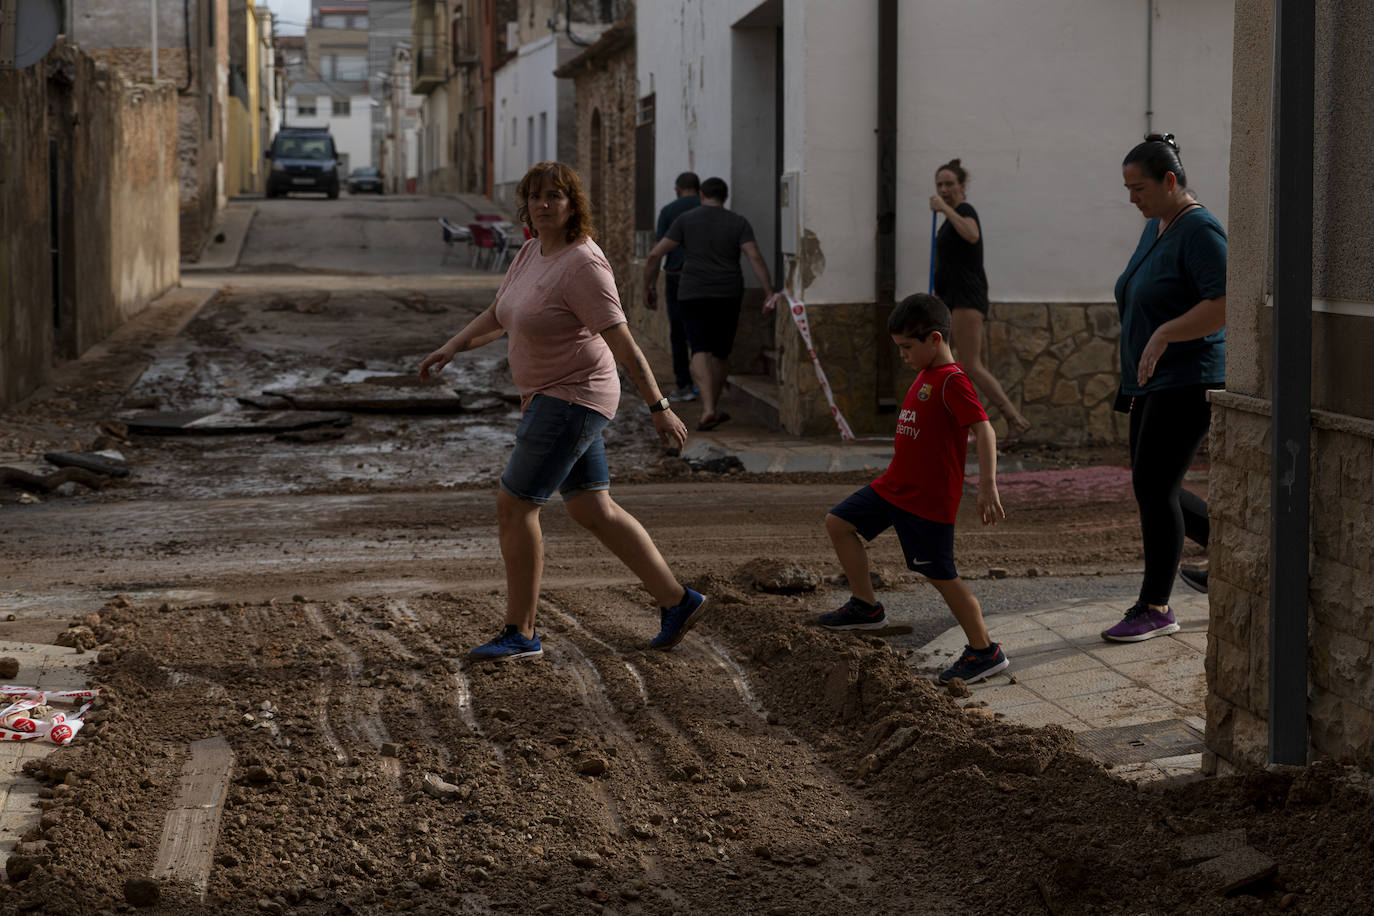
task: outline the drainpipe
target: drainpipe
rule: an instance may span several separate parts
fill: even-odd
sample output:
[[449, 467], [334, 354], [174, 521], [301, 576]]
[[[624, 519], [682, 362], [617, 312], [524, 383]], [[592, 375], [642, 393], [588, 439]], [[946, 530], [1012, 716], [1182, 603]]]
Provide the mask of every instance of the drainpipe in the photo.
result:
[[1146, 0], [1147, 12], [1146, 55], [1146, 102], [1145, 106], [1146, 134], [1152, 133], [1153, 103], [1153, 38], [1154, 0]]
[[[877, 153], [875, 280], [875, 316], [887, 316], [895, 303], [896, 248], [895, 219], [897, 179], [897, 42], [898, 0], [878, 0]], [[876, 352], [890, 354], [892, 349], [885, 321], [875, 322]], [[879, 404], [892, 392], [880, 390], [876, 392]], [[880, 368], [878, 381], [880, 386], [890, 381], [881, 377], [887, 374]]]
[[1277, 179], [1271, 387], [1272, 411], [1270, 608], [1269, 653], [1269, 762], [1301, 766], [1307, 762], [1308, 652], [1310, 525], [1310, 457], [1312, 297], [1315, 6], [1308, 0], [1278, 0], [1276, 19], [1277, 108], [1273, 130], [1277, 138]]

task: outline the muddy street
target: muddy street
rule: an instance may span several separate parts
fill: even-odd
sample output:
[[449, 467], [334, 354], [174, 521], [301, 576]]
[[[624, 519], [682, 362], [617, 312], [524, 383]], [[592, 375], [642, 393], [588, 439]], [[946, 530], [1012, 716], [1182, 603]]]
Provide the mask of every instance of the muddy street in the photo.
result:
[[[76, 741], [25, 766], [39, 809], [8, 864], [0, 912], [128, 912], [128, 881], [156, 876], [157, 913], [637, 913], [766, 914], [1351, 912], [1350, 901], [1374, 892], [1369, 780], [1336, 765], [1247, 777], [1134, 786], [1077, 752], [1068, 730], [1019, 726], [933, 684], [912, 666], [916, 649], [952, 624], [937, 594], [904, 570], [890, 540], [871, 548], [899, 634], [859, 636], [820, 631], [811, 620], [847, 597], [822, 521], [827, 510], [872, 475], [705, 472], [661, 452], [633, 392], [607, 434], [615, 497], [642, 521], [683, 581], [709, 595], [714, 612], [672, 653], [646, 648], [659, 623], [646, 591], [553, 501], [543, 514], [547, 561], [540, 610], [543, 659], [480, 667], [463, 657], [501, 624], [505, 585], [495, 527], [495, 485], [519, 417], [501, 343], [459, 358], [444, 378], [458, 405], [426, 410], [409, 378], [422, 357], [490, 301], [495, 278], [454, 265], [422, 274], [347, 274], [292, 224], [294, 200], [258, 210], [248, 246], [254, 271], [197, 280], [216, 292], [184, 319], [137, 323], [0, 422], [1, 463], [37, 470], [45, 450], [116, 448], [133, 473], [98, 489], [73, 485], [21, 501], [18, 487], [0, 487], [0, 641], [80, 646], [101, 697]], [[1140, 570], [1137, 522], [1121, 455], [1007, 451], [1027, 468], [1002, 476], [1007, 522], [983, 528], [966, 498], [958, 530], [959, 565], [995, 615], [1061, 592], [1128, 587]], [[1230, 896], [1187, 852], [1200, 839], [1238, 829], [1278, 863], [1262, 883]], [[434, 202], [349, 201], [363, 216], [338, 222], [357, 251], [432, 216]], [[336, 410], [348, 420], [273, 429], [264, 413]], [[205, 433], [205, 417], [228, 417], [249, 431]], [[334, 274], [272, 273], [282, 257]]]

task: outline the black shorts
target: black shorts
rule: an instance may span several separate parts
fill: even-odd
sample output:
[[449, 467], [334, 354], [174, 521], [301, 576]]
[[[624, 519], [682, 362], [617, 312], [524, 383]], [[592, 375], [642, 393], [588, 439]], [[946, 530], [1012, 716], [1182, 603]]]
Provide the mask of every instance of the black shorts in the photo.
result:
[[865, 486], [831, 509], [830, 513], [853, 525], [861, 537], [869, 542], [890, 527], [895, 528], [908, 568], [933, 580], [950, 580], [958, 578], [953, 556], [954, 524], [931, 521], [908, 512], [886, 501], [870, 486]]
[[691, 353], [707, 352], [720, 359], [727, 359], [732, 351], [739, 320], [742, 295], [730, 297], [711, 297], [679, 300], [679, 308]]

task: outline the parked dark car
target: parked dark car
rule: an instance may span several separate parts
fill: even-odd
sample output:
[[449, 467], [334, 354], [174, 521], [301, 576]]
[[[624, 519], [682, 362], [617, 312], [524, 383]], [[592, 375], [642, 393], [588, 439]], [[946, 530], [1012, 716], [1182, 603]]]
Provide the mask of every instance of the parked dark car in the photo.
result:
[[338, 197], [340, 188], [336, 147], [328, 128], [281, 128], [266, 156], [272, 163], [266, 187], [266, 197], [271, 198], [294, 192], [310, 191], [326, 193], [331, 199]]
[[384, 193], [383, 180], [378, 168], [372, 167], [360, 167], [354, 169], [348, 177], [348, 189], [351, 194], [366, 192]]

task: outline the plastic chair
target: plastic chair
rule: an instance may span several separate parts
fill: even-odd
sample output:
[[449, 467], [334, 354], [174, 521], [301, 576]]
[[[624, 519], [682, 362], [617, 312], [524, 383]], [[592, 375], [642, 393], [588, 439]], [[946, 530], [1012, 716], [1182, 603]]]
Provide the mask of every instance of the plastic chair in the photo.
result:
[[484, 257], [488, 259], [487, 267], [490, 267], [495, 258], [496, 248], [494, 236], [490, 226], [479, 223], [473, 223], [468, 226], [471, 235], [472, 257], [471, 266], [477, 267]]
[[447, 262], [448, 257], [452, 254], [456, 245], [461, 244], [471, 245], [472, 238], [471, 233], [467, 228], [454, 225], [441, 216], [438, 221], [441, 226], [442, 237], [445, 245], [444, 253], [441, 259], [441, 265]]
[[491, 229], [495, 243], [493, 262], [491, 266], [492, 270], [504, 269], [508, 260], [513, 260], [519, 246], [515, 244], [512, 235], [515, 227], [508, 223], [491, 225]]
[[505, 218], [502, 214], [496, 213], [476, 213], [473, 218], [475, 222], [494, 223], [504, 222]]

